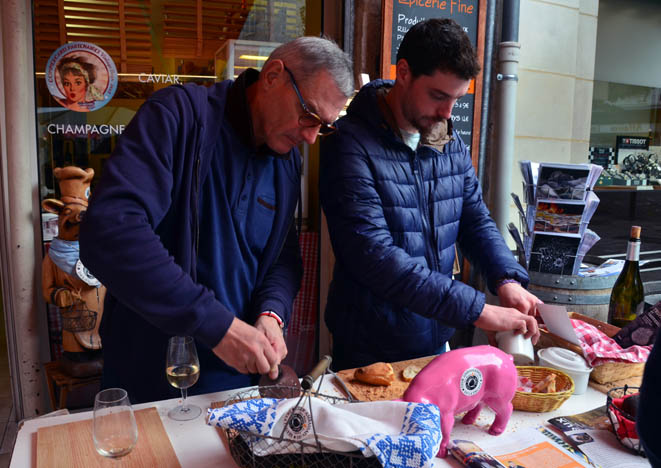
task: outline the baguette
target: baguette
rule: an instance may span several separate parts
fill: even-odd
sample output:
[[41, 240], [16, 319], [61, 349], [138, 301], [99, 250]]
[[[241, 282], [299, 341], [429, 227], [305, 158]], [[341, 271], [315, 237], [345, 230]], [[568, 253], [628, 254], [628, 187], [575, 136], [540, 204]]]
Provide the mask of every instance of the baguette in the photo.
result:
[[402, 379], [407, 382], [408, 382], [412, 381], [415, 377], [421, 370], [420, 366], [412, 365], [407, 366], [402, 372]]
[[395, 379], [394, 371], [390, 363], [378, 362], [358, 369], [354, 373], [354, 379], [364, 383], [373, 384], [371, 385], [389, 386]]
[[538, 393], [556, 393], [556, 381], [555, 383], [556, 375], [554, 374], [549, 374], [542, 380], [534, 385], [531, 392]]

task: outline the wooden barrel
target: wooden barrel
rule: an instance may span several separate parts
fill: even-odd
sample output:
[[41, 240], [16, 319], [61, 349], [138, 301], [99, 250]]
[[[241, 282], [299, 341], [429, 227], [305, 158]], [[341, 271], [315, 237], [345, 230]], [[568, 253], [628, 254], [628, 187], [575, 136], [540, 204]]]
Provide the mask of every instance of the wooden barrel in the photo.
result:
[[605, 277], [588, 277], [559, 275], [529, 271], [530, 281], [527, 289], [545, 303], [565, 306], [569, 312], [577, 312], [604, 322], [607, 322], [610, 297], [611, 291], [618, 275], [613, 275]]

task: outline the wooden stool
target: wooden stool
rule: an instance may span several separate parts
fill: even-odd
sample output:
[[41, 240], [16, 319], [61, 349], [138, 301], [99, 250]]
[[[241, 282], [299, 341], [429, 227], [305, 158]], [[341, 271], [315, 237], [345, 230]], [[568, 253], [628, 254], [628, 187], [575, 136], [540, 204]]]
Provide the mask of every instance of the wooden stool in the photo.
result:
[[[69, 391], [79, 387], [82, 387], [94, 383], [98, 383], [101, 379], [101, 375], [97, 375], [83, 378], [73, 377], [65, 373], [60, 370], [58, 362], [55, 361], [44, 364], [46, 375], [51, 406], [55, 410], [65, 408]], [[59, 390], [59, 405], [57, 405], [55, 392], [57, 387]]]

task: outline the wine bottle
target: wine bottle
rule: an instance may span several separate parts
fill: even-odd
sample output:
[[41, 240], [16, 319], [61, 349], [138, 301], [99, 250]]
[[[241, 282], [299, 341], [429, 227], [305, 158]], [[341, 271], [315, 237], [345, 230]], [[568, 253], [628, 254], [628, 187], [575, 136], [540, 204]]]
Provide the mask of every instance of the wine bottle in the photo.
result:
[[608, 318], [608, 322], [618, 327], [622, 327], [633, 321], [637, 316], [643, 312], [644, 300], [644, 290], [639, 268], [640, 236], [641, 226], [632, 226], [628, 246], [626, 260], [622, 271], [616, 281], [611, 292]]

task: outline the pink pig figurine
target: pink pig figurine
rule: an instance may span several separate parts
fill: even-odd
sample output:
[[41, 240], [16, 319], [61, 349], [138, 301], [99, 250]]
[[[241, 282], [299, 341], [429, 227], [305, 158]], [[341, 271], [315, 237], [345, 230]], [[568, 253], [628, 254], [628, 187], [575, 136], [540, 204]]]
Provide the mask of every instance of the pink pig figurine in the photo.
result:
[[444, 458], [447, 454], [447, 446], [454, 423], [454, 415], [468, 411], [461, 421], [465, 424], [473, 424], [485, 403], [497, 414], [489, 430], [491, 435], [499, 435], [505, 430], [513, 409], [511, 401], [515, 394], [517, 383], [517, 373], [512, 356], [492, 346], [478, 346], [458, 349], [439, 355], [423, 368], [411, 382], [403, 397], [404, 401], [412, 402], [431, 403], [437, 405], [440, 409], [442, 440], [438, 456]]

